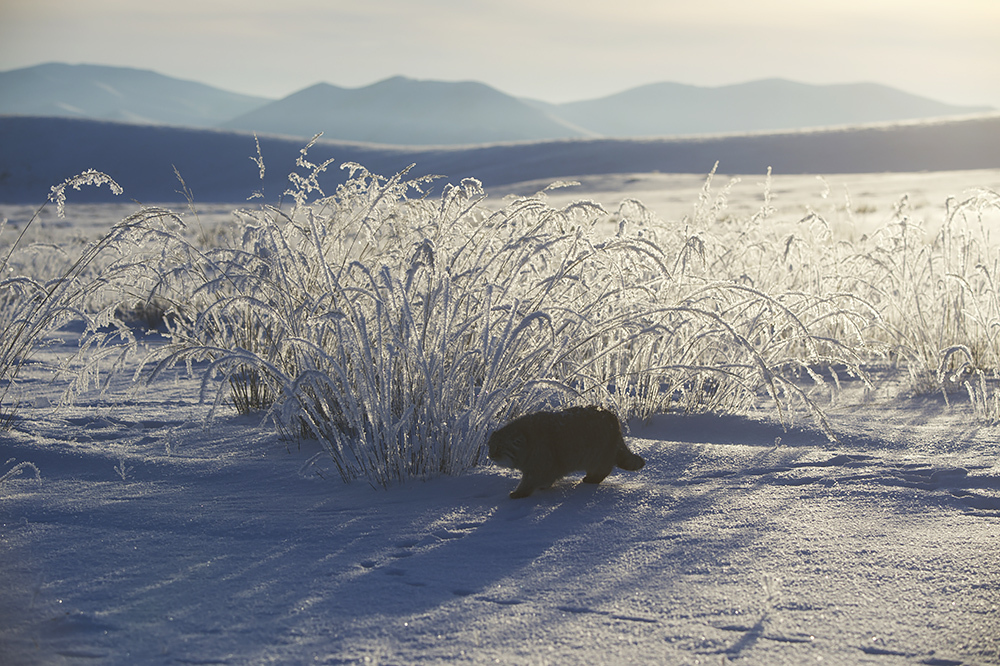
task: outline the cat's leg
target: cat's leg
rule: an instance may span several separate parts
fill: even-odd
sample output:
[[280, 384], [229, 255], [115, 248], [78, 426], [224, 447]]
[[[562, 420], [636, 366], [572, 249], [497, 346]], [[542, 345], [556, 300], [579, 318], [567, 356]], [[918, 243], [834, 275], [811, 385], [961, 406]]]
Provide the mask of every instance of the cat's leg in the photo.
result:
[[520, 468], [522, 472], [522, 478], [516, 489], [509, 495], [514, 499], [530, 496], [537, 489], [550, 487], [560, 476], [553, 471], [554, 463], [551, 452], [547, 446], [531, 445], [527, 457]]
[[587, 473], [583, 480], [584, 483], [597, 484], [601, 483], [611, 472], [613, 468], [613, 465], [605, 465], [603, 464], [595, 468], [587, 469]]
[[518, 486], [509, 496], [514, 499], [526, 497], [532, 494], [534, 490], [550, 488], [560, 477], [551, 473], [545, 474], [539, 474], [523, 474], [522, 478]]
[[535, 482], [530, 479], [527, 475], [524, 475], [519, 484], [509, 495], [511, 499], [516, 499], [526, 497], [531, 495], [537, 486]]
[[593, 442], [595, 449], [599, 443], [601, 445], [599, 451], [592, 455], [588, 461], [585, 468], [586, 474], [582, 482], [593, 484], [598, 484], [602, 481], [613, 471], [615, 464], [616, 452], [614, 448], [609, 448], [603, 445], [603, 442], [597, 441]]

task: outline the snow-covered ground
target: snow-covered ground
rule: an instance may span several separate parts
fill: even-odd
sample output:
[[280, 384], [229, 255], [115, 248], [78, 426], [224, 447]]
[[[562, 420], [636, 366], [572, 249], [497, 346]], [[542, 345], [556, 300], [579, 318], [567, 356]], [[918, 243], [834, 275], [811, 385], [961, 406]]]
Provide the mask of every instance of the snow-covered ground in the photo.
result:
[[[343, 482], [323, 465], [307, 465], [316, 443], [284, 440], [256, 419], [223, 412], [208, 422], [195, 381], [180, 374], [135, 393], [86, 394], [72, 407], [53, 410], [62, 389], [47, 370], [71, 354], [76, 336], [67, 330], [28, 365], [21, 380], [30, 398], [10, 431], [0, 433], [0, 476], [22, 462], [32, 463], [0, 484], [0, 664], [514, 663], [813, 664], [1000, 664], [1000, 430], [975, 421], [961, 394], [913, 396], [893, 374], [882, 375], [874, 393], [848, 383], [824, 405], [840, 441], [832, 443], [803, 417], [785, 431], [765, 403], [749, 416], [667, 415], [629, 424], [628, 444], [648, 461], [639, 473], [616, 472], [598, 487], [583, 486], [576, 475], [520, 501], [507, 498], [517, 479], [508, 471], [486, 465], [465, 476], [437, 478], [382, 490]], [[1000, 172], [827, 177], [831, 198], [850, 192], [856, 223], [884, 221], [900, 193], [941, 206], [944, 196], [972, 186], [1000, 187]], [[662, 216], [676, 219], [691, 209], [704, 178], [639, 174], [584, 180], [584, 186], [550, 195], [596, 199], [612, 208], [623, 195], [637, 197]], [[775, 177], [775, 207], [806, 210], [827, 186], [812, 177]], [[121, 217], [119, 209], [86, 206], [68, 209], [81, 234]], [[745, 195], [734, 189], [730, 209], [760, 206], [759, 176]], [[6, 206], [1, 214], [15, 222], [21, 209]]]
[[[946, 200], [951, 196], [961, 201], [973, 188], [987, 188], [1000, 192], [1000, 169], [905, 173], [806, 175], [774, 174], [771, 185], [771, 202], [777, 219], [798, 220], [812, 210], [819, 212], [842, 233], [849, 233], [848, 225], [856, 226], [859, 234], [868, 232], [889, 221], [894, 206], [904, 194], [915, 217], [923, 222], [926, 230], [933, 233], [940, 227]], [[706, 181], [704, 174], [641, 173], [596, 175], [573, 178], [580, 185], [550, 191], [547, 195], [550, 205], [561, 206], [582, 198], [592, 199], [614, 211], [624, 198], [638, 199], [662, 220], [680, 220], [686, 215], [690, 216]], [[765, 173], [737, 176], [717, 175], [712, 184], [714, 192], [730, 184], [726, 212], [733, 219], [745, 219], [757, 211], [762, 205]], [[551, 183], [547, 180], [537, 180], [489, 189], [493, 197], [514, 194], [524, 196], [540, 191]]]

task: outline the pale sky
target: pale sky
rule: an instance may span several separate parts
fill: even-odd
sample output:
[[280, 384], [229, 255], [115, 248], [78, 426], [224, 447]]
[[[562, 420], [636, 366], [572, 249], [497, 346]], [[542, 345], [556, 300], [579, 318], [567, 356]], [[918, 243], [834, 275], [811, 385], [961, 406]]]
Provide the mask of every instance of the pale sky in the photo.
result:
[[646, 83], [665, 81], [712, 86], [776, 77], [817, 84], [873, 81], [953, 104], [1000, 105], [1000, 0], [169, 0], [0, 0], [0, 71], [47, 62], [86, 63], [138, 67], [243, 93], [279, 98], [320, 81], [355, 88], [395, 75], [451, 81], [478, 80], [513, 95], [560, 102], [600, 97]]

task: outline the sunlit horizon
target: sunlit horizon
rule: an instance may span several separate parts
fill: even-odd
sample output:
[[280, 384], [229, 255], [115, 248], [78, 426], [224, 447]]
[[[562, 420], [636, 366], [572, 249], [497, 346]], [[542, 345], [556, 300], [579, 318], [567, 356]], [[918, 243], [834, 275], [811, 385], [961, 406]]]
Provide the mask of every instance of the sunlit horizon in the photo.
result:
[[995, 34], [1000, 25], [1000, 5], [989, 0], [957, 0], [948, 3], [893, 0], [801, 3], [771, 0], [751, 6], [731, 0], [690, 3], [626, 0], [617, 3], [515, 0], [501, 5], [470, 6], [450, 0], [413, 3], [394, 0], [359, 5], [347, 1], [294, 0], [279, 7], [257, 0], [237, 4], [222, 0], [181, 0], [168, 6], [140, 5], [122, 0], [96, 0], [85, 5], [67, 5], [57, 0], [10, 0], [0, 7], [0, 71], [53, 62], [133, 67], [251, 95], [277, 99], [319, 82], [355, 89], [393, 76], [442, 81], [479, 81], [511, 95], [556, 103], [598, 98], [642, 85], [666, 81], [710, 88], [776, 77], [816, 85], [874, 82], [950, 104], [1000, 107], [1000, 77], [994, 76], [1000, 50]]

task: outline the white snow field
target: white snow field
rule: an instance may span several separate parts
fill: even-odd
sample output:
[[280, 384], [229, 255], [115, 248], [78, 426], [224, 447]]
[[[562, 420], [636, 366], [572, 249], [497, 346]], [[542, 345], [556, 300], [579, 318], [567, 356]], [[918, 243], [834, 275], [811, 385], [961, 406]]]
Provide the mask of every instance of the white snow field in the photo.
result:
[[[597, 487], [581, 484], [577, 474], [525, 499], [510, 500], [517, 474], [485, 463], [456, 475], [430, 475], [380, 487], [361, 478], [346, 484], [317, 439], [283, 437], [261, 413], [237, 414], [226, 396], [209, 419], [215, 389], [200, 401], [205, 360], [166, 369], [151, 385], [133, 386], [134, 361], [110, 377], [108, 390], [84, 389], [71, 404], [62, 404], [66, 383], [52, 374], [79, 350], [81, 327], [72, 324], [52, 333], [19, 370], [17, 410], [0, 442], [0, 664], [727, 664], [918, 664], [946, 666], [1000, 664], [1000, 421], [991, 382], [975, 402], [961, 385], [928, 387], [893, 363], [869, 364], [870, 386], [842, 371], [839, 382], [803, 388], [823, 411], [837, 440], [832, 441], [801, 403], [789, 400], [785, 427], [764, 390], [740, 410], [676, 410], [627, 421], [627, 443], [648, 462], [638, 473], [618, 470]], [[901, 194], [930, 231], [941, 225], [947, 197], [978, 186], [1000, 191], [1000, 171], [773, 177], [771, 218], [801, 230], [819, 210], [834, 233], [860, 240], [892, 221]], [[582, 186], [548, 193], [549, 204], [592, 198], [614, 211], [623, 197], [638, 197], [661, 219], [677, 226], [698, 204], [705, 176], [638, 174], [585, 178]], [[41, 216], [32, 233], [68, 248], [99, 237], [134, 209], [126, 205], [72, 205], [72, 192], [65, 219]], [[761, 175], [750, 175], [730, 190], [727, 212], [743, 219], [762, 206]], [[33, 208], [2, 205], [8, 235], [23, 227]], [[495, 191], [487, 201], [540, 190], [548, 183], [526, 183]], [[200, 225], [226, 220], [229, 208], [212, 205], [201, 211]], [[996, 232], [996, 211], [979, 219]], [[137, 344], [164, 345], [152, 334]]]

